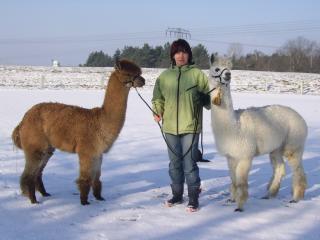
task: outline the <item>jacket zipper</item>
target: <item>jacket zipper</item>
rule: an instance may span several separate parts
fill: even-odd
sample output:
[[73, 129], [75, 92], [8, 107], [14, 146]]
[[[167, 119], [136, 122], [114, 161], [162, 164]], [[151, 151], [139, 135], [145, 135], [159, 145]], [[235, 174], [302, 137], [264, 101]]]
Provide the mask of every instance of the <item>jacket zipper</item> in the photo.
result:
[[177, 92], [177, 116], [176, 118], [177, 122], [176, 127], [177, 125], [177, 135], [179, 135], [179, 94], [180, 90], [179, 92], [180, 85], [181, 69], [181, 67], [179, 67], [179, 73], [178, 77], [177, 81], [178, 79]]

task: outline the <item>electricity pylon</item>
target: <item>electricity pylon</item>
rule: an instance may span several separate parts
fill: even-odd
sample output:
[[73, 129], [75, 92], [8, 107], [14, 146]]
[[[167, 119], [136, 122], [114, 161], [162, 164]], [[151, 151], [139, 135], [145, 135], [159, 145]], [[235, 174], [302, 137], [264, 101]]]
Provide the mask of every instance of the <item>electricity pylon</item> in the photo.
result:
[[173, 36], [177, 38], [186, 39], [190, 39], [191, 37], [191, 33], [187, 30], [180, 28], [167, 28], [166, 32], [166, 36], [170, 35], [168, 36], [172, 37]]

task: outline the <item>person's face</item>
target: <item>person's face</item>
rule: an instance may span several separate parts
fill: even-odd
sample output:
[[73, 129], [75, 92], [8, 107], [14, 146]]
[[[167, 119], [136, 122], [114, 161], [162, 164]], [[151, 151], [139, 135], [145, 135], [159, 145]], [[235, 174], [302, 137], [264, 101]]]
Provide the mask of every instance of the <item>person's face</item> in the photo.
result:
[[181, 66], [186, 65], [188, 62], [189, 54], [185, 52], [181, 51], [177, 52], [174, 56], [174, 59], [176, 63], [176, 64], [178, 67]]

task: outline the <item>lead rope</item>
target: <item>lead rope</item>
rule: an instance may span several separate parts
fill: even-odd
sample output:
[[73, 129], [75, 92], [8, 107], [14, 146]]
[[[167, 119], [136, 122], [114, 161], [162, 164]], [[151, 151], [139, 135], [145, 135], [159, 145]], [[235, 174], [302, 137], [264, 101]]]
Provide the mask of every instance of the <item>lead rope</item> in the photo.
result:
[[[198, 122], [199, 119], [200, 107], [197, 113], [195, 111], [195, 119], [196, 119], [194, 132], [191, 144], [187, 151], [183, 154], [181, 158], [184, 158], [190, 151], [190, 150], [192, 151], [192, 147], [194, 142], [196, 130], [197, 130]], [[163, 131], [163, 129], [160, 123], [158, 121], [157, 123], [159, 127], [163, 138], [167, 146], [172, 153], [178, 157], [180, 157], [180, 155], [174, 151], [174, 150], [169, 143]], [[137, 93], [140, 98], [150, 110], [153, 114], [159, 117], [159, 116], [150, 106], [141, 95], [137, 89], [136, 87], [135, 89]], [[191, 157], [193, 160], [192, 152], [191, 153]]]
[[[190, 151], [192, 148], [193, 142], [194, 144], [195, 134], [197, 129], [199, 118], [201, 108], [200, 107], [197, 113], [195, 111], [195, 115], [194, 118], [196, 119], [194, 132], [191, 145], [185, 154], [183, 154], [182, 158], [186, 156]], [[163, 129], [160, 123], [158, 121], [157, 123], [159, 127], [163, 138], [167, 146], [173, 154], [175, 154], [178, 158], [179, 156], [180, 155], [176, 153], [168, 142], [163, 131]], [[142, 100], [152, 113], [157, 116], [160, 117], [150, 106], [141, 95], [137, 89], [136, 87], [135, 89], [136, 91], [141, 100]], [[203, 130], [202, 126], [203, 122], [202, 116], [201, 119], [201, 155], [203, 155]], [[224, 68], [218, 76], [214, 76], [214, 78], [219, 78], [220, 83], [222, 83], [222, 78], [221, 80], [222, 73], [228, 68]], [[204, 94], [206, 95], [210, 94], [210, 93], [216, 89], [217, 88], [212, 88], [211, 90]], [[191, 153], [191, 157], [193, 160], [192, 152], [192, 150]]]

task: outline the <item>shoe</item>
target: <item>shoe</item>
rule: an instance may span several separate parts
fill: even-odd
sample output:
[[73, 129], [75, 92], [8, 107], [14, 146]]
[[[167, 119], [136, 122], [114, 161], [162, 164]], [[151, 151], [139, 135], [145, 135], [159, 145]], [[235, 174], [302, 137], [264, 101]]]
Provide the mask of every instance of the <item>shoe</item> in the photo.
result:
[[183, 195], [184, 185], [182, 184], [171, 184], [172, 193], [173, 197], [165, 202], [165, 204], [167, 207], [171, 207], [175, 205], [180, 204], [183, 202]]
[[201, 193], [201, 188], [199, 187], [188, 187], [188, 192], [189, 202], [186, 210], [189, 212], [194, 212], [198, 211], [199, 207], [199, 200], [198, 202], [200, 191]]
[[186, 209], [187, 212], [197, 212], [199, 209], [199, 207], [196, 207], [192, 205], [188, 205]]
[[183, 203], [183, 199], [181, 196], [180, 198], [178, 197], [173, 196], [173, 197], [165, 202], [165, 205], [168, 207], [172, 207], [176, 205], [182, 204]]

